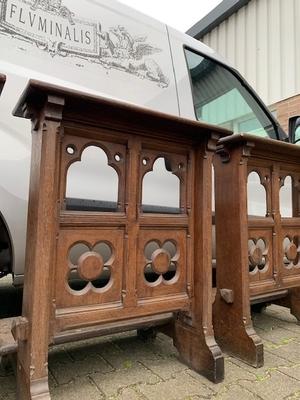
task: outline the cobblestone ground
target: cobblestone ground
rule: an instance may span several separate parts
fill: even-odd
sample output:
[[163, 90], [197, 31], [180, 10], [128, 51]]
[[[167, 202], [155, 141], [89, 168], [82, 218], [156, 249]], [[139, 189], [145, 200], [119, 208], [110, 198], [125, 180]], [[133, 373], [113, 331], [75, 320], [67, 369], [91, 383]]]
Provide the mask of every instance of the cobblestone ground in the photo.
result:
[[[265, 366], [257, 370], [233, 358], [226, 357], [225, 364], [226, 380], [217, 386], [197, 374], [178, 361], [176, 351], [170, 339], [160, 333], [155, 341], [144, 343], [137, 338], [135, 333], [130, 333], [95, 339], [83, 342], [57, 346], [50, 350], [49, 364], [50, 374], [50, 389], [53, 400], [79, 399], [84, 400], [193, 400], [199, 399], [246, 400], [262, 399], [271, 400], [283, 399], [287, 400], [300, 399], [300, 327], [286, 309], [275, 306], [271, 306], [261, 314], [254, 314], [253, 318], [257, 333], [264, 339], [265, 353]], [[15, 378], [12, 371], [1, 368], [0, 373], [0, 400], [10, 400], [15, 398]]]

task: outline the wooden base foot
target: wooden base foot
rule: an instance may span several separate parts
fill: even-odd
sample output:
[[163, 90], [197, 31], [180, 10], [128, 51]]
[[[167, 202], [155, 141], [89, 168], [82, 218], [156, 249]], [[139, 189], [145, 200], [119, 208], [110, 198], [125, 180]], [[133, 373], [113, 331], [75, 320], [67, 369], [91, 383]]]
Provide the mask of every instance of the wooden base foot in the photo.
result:
[[213, 382], [218, 383], [224, 379], [224, 359], [222, 353], [213, 336], [205, 336], [204, 333], [199, 331], [194, 328], [187, 325], [179, 321], [175, 323], [174, 345], [179, 352], [181, 360], [190, 367]]
[[43, 378], [34, 380], [30, 380], [29, 376], [21, 365], [22, 364], [18, 363], [17, 378], [17, 400], [51, 400], [50, 391], [49, 393], [48, 377]]
[[298, 288], [294, 288], [289, 290], [289, 301], [290, 311], [292, 315], [296, 317], [298, 325], [299, 323], [300, 325], [300, 289]]
[[287, 296], [283, 298], [276, 300], [275, 304], [285, 307], [289, 308], [291, 313], [297, 320], [297, 324], [300, 325], [300, 288], [291, 288], [293, 289], [289, 289], [289, 292]]
[[236, 318], [236, 325], [229, 325], [226, 320], [226, 316], [222, 319], [215, 315], [214, 322], [215, 337], [222, 350], [231, 355], [240, 359], [250, 365], [256, 368], [262, 367], [264, 363], [264, 357], [263, 344], [260, 338], [256, 333], [252, 326], [245, 327], [243, 321], [244, 320]]

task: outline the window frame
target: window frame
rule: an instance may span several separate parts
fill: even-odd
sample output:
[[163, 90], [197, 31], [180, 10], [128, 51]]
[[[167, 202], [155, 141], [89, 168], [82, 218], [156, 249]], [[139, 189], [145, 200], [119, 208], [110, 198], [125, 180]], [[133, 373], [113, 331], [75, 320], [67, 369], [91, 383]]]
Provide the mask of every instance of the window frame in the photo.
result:
[[283, 130], [277, 121], [267, 107], [247, 82], [238, 71], [231, 67], [225, 64], [220, 61], [215, 59], [200, 51], [194, 49], [187, 45], [183, 45], [183, 50], [184, 56], [189, 78], [191, 94], [192, 94], [194, 114], [197, 121], [201, 122], [205, 122], [198, 119], [195, 104], [195, 99], [192, 80], [191, 75], [191, 71], [188, 64], [187, 56], [186, 51], [189, 51], [205, 59], [207, 59], [225, 69], [235, 77], [257, 103], [262, 111], [266, 115], [273, 127], [276, 137], [267, 136], [265, 137], [269, 138], [282, 141], [288, 141], [288, 136]]

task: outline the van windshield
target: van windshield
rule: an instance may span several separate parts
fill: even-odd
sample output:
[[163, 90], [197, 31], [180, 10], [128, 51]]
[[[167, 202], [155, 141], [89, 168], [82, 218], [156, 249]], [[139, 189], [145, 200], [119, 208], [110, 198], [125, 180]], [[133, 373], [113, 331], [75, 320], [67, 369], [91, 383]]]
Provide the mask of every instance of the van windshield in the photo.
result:
[[235, 133], [248, 133], [263, 137], [277, 138], [277, 136], [273, 122], [271, 120], [248, 90], [243, 86], [242, 82], [227, 69], [213, 60], [204, 57], [185, 48], [186, 57], [191, 79], [196, 116], [198, 120], [217, 125], [231, 130]]

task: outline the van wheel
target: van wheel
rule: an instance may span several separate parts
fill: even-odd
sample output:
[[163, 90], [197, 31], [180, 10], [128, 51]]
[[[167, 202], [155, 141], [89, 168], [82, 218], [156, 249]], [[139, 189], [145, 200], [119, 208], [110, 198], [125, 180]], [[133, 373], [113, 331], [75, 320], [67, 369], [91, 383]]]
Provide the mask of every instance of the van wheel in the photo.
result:
[[10, 357], [7, 355], [3, 356], [0, 356], [0, 371], [1, 369], [5, 372], [6, 372], [10, 371], [12, 367]]
[[1, 278], [7, 275], [11, 272], [11, 258], [10, 249], [8, 244], [4, 242], [0, 242], [0, 278]]
[[257, 303], [259, 304], [255, 304], [251, 305], [251, 312], [260, 314], [261, 313], [266, 310], [266, 309], [268, 305], [267, 303]]
[[137, 334], [138, 338], [144, 342], [151, 341], [155, 340], [157, 335], [157, 331], [153, 328], [149, 328], [147, 329], [141, 329], [137, 330]]

